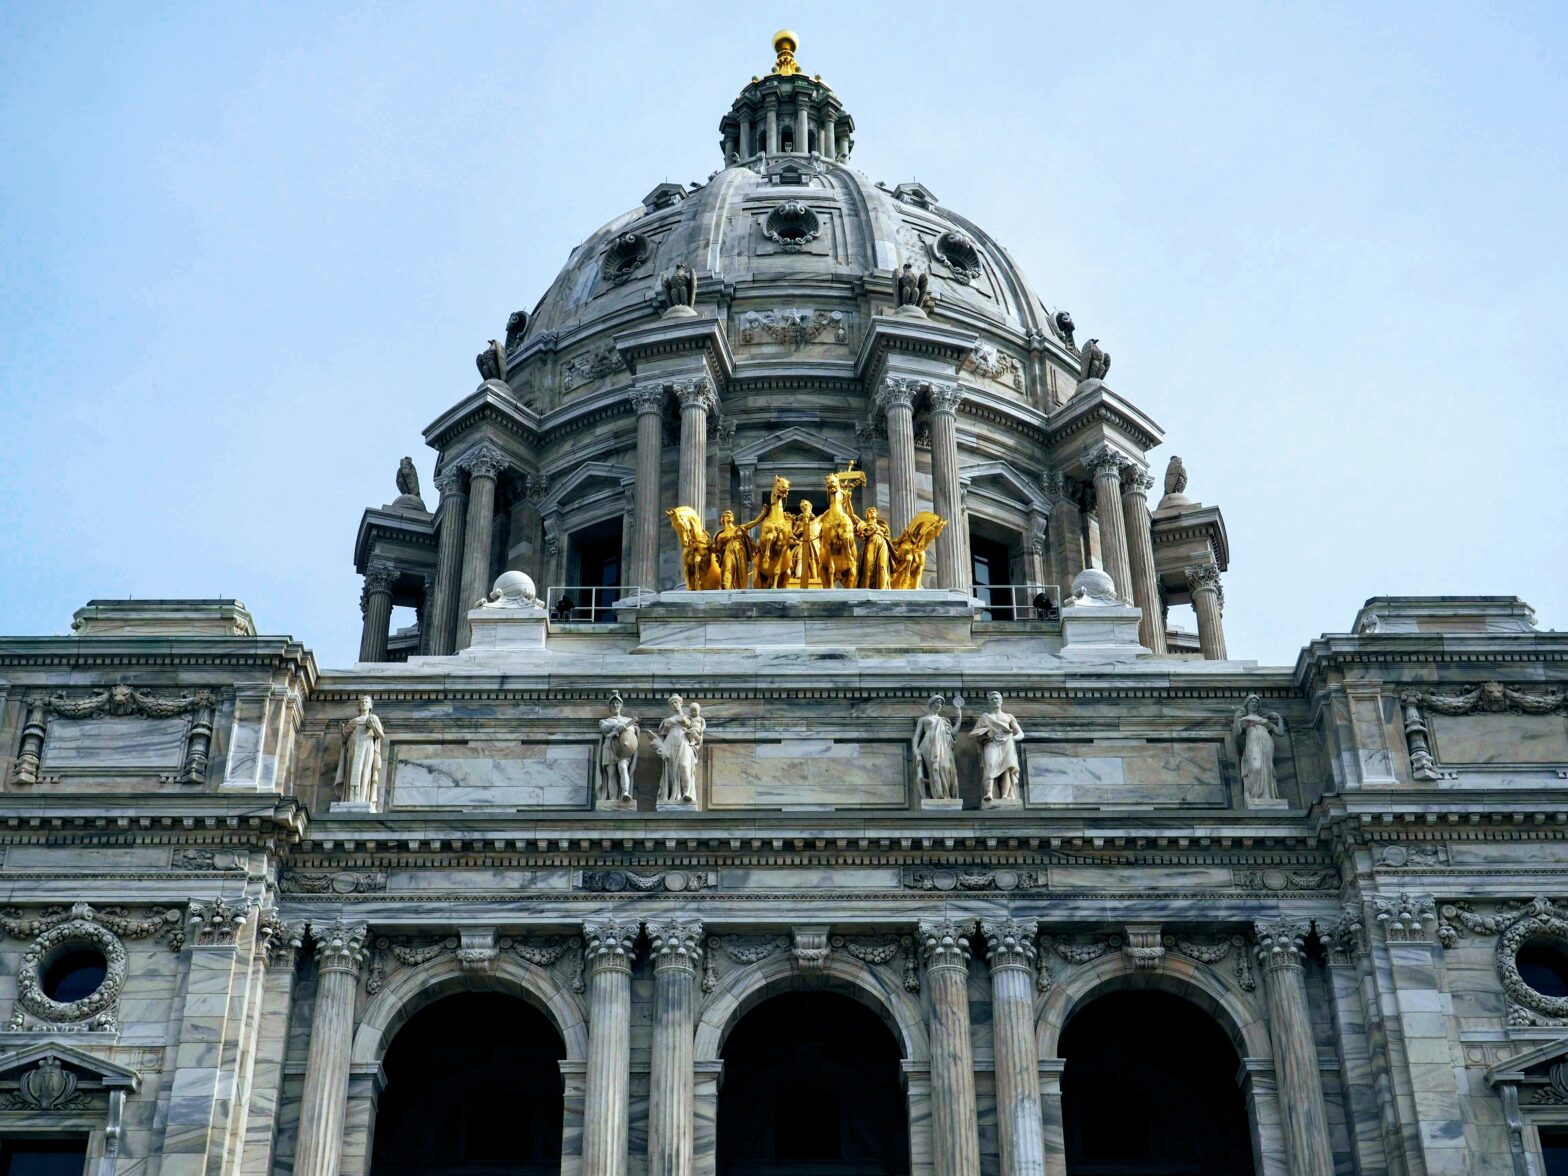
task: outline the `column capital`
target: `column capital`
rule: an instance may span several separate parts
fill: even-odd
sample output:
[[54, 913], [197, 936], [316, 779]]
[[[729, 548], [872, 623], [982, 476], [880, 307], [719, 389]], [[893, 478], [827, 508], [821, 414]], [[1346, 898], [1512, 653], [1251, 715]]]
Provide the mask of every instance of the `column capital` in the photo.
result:
[[449, 496], [462, 496], [464, 489], [464, 483], [462, 469], [454, 465], [435, 475], [433, 480], [443, 499]]
[[654, 414], [662, 414], [665, 401], [665, 387], [661, 384], [644, 384], [635, 386], [628, 392], [628, 398], [637, 415]]
[[257, 933], [258, 944], [264, 952], [268, 967], [291, 969], [294, 964], [307, 936], [307, 926], [304, 920], [284, 921], [275, 909], [263, 909], [258, 916]]
[[718, 408], [718, 398], [711, 379], [705, 375], [671, 381], [668, 386], [677, 398], [683, 411], [689, 408], [700, 407], [706, 413], [716, 412]]
[[368, 931], [367, 923], [333, 922], [311, 922], [309, 926], [310, 935], [315, 944], [315, 953], [319, 969], [324, 973], [336, 971], [344, 972], [357, 977], [366, 955], [365, 942]]
[[390, 592], [393, 584], [398, 575], [398, 569], [389, 561], [374, 557], [368, 564], [364, 576], [365, 586], [368, 592]]
[[1199, 591], [1211, 590], [1222, 597], [1220, 573], [1217, 563], [1210, 562], [1201, 564], [1186, 566], [1185, 576], [1189, 591], [1195, 594]]
[[704, 926], [698, 919], [684, 916], [675, 916], [667, 919], [648, 921], [645, 926], [651, 945], [650, 952], [656, 973], [668, 969], [678, 969], [694, 973], [703, 958]]
[[1320, 930], [1320, 934], [1328, 948], [1328, 961], [1331, 966], [1346, 966], [1354, 963], [1355, 959], [1366, 950], [1365, 930], [1361, 911], [1358, 906], [1347, 906], [1338, 919], [1325, 930]]
[[884, 377], [873, 397], [873, 404], [878, 411], [885, 413], [894, 408], [911, 409], [922, 388], [922, 382], [911, 378], [888, 375]]
[[1254, 922], [1253, 930], [1259, 962], [1270, 970], [1286, 968], [1302, 968], [1304, 958], [1303, 944], [1311, 929], [1309, 921], [1283, 918], [1274, 920], [1259, 919]]
[[639, 927], [635, 921], [625, 921], [612, 917], [585, 920], [583, 926], [585, 971], [590, 975], [600, 970], [612, 970], [630, 973], [635, 956], [635, 942]]
[[1122, 466], [1120, 478], [1123, 494], [1141, 494], [1146, 496], [1148, 491], [1154, 486], [1154, 479], [1136, 465], [1128, 464]]
[[465, 470], [473, 477], [494, 477], [509, 464], [506, 454], [491, 442], [484, 441], [452, 463], [457, 468]]
[[986, 942], [990, 968], [995, 971], [1010, 967], [1033, 971], [1037, 957], [1038, 920], [1034, 918], [1008, 918], [994, 920], [980, 920], [980, 931]]
[[1400, 894], [1390, 898], [1374, 898], [1375, 919], [1383, 926], [1386, 939], [1397, 942], [1431, 942], [1435, 940], [1435, 929], [1437, 918], [1434, 900], [1430, 895]]
[[191, 901], [187, 913], [187, 942], [193, 946], [234, 946], [239, 932], [256, 906], [252, 899], [229, 900], [220, 896], [211, 901]]
[[936, 970], [944, 967], [966, 969], [971, 954], [969, 937], [975, 930], [972, 922], [944, 918], [933, 920], [921, 920], [918, 924], [918, 945], [927, 970]]
[[965, 398], [965, 390], [956, 383], [927, 382], [930, 409], [933, 414], [956, 415], [957, 409]]
[[1085, 460], [1085, 464], [1089, 467], [1097, 481], [1102, 478], [1113, 478], [1119, 482], [1122, 475], [1122, 469], [1126, 461], [1125, 455], [1109, 446], [1101, 446], [1090, 454]]

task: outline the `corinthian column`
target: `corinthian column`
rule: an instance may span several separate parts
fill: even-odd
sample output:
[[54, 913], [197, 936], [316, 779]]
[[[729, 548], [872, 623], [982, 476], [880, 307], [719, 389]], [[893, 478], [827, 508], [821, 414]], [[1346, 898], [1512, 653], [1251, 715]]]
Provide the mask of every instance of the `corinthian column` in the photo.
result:
[[969, 935], [974, 931], [971, 924], [944, 919], [919, 922], [918, 937], [926, 973], [929, 1008], [932, 1091], [932, 1144], [935, 1176], [979, 1176], [978, 1130], [967, 992], [967, 966], [970, 955]]
[[913, 380], [891, 376], [885, 378], [873, 404], [886, 416], [889, 453], [890, 506], [892, 514], [891, 525], [895, 528], [907, 527], [917, 510], [916, 487], [916, 466], [913, 423], [913, 406], [919, 385]]
[[468, 646], [470, 635], [466, 614], [476, 601], [487, 594], [490, 588], [491, 548], [495, 506], [496, 476], [507, 465], [505, 455], [490, 443], [483, 443], [456, 463], [469, 472], [469, 489], [464, 534], [461, 583], [456, 618], [457, 648]]
[[972, 570], [969, 566], [967, 520], [963, 515], [959, 477], [956, 429], [956, 413], [964, 395], [962, 388], [953, 384], [931, 384], [929, 393], [934, 511], [949, 523], [937, 540], [937, 568], [940, 587], [971, 592]]
[[1044, 1176], [1044, 1147], [1038, 1059], [1035, 1042], [1033, 1002], [1038, 930], [1036, 918], [983, 920], [979, 926], [986, 941], [991, 973], [996, 1092], [1002, 1176]]
[[1096, 511], [1100, 527], [1100, 540], [1104, 569], [1112, 577], [1118, 597], [1130, 600], [1132, 596], [1126, 528], [1122, 511], [1120, 470], [1124, 457], [1109, 447], [1102, 447], [1090, 457], [1088, 463], [1093, 473], [1096, 496]]
[[1121, 478], [1121, 501], [1128, 548], [1131, 599], [1142, 611], [1140, 622], [1140, 643], [1155, 653], [1166, 653], [1163, 619], [1152, 546], [1152, 522], [1147, 501], [1147, 493], [1154, 483], [1151, 477], [1135, 466], [1123, 467]]
[[637, 415], [637, 431], [633, 529], [632, 584], [654, 591], [659, 590], [658, 565], [662, 431], [662, 417], [665, 394], [662, 386], [640, 386], [631, 391], [630, 398]]
[[1219, 570], [1215, 562], [1185, 568], [1185, 574], [1197, 621], [1200, 650], [1204, 658], [1210, 660], [1227, 660], [1227, 653], [1222, 621], [1223, 595]]
[[367, 928], [364, 923], [313, 923], [309, 929], [315, 943], [318, 977], [300, 1112], [298, 1141], [293, 1169], [295, 1176], [337, 1176], [348, 1089], [355, 1002]]
[[1285, 1122], [1286, 1143], [1292, 1176], [1333, 1176], [1334, 1164], [1328, 1141], [1323, 1094], [1304, 981], [1302, 944], [1311, 930], [1307, 921], [1257, 920], [1254, 925], [1258, 957], [1264, 971], [1269, 1028]]
[[359, 655], [359, 662], [383, 662], [387, 660], [389, 628], [392, 606], [392, 587], [398, 572], [390, 562], [372, 558], [365, 571], [362, 604], [362, 637]]
[[461, 469], [453, 468], [436, 475], [435, 483], [441, 495], [436, 518], [437, 540], [437, 569], [432, 601], [427, 610], [427, 622], [431, 628], [429, 652], [437, 657], [454, 653], [463, 553], [464, 522], [467, 500]]
[[673, 387], [681, 408], [681, 423], [678, 485], [679, 505], [690, 506], [706, 524], [705, 508], [707, 416], [717, 408], [717, 398], [710, 381], [705, 375], [675, 382]]
[[694, 1040], [695, 976], [702, 955], [703, 927], [696, 919], [678, 917], [646, 923], [655, 974], [655, 1010], [651, 1066], [648, 1145], [648, 1176], [690, 1176], [693, 1172], [694, 1132]]
[[628, 1166], [630, 1035], [630, 978], [638, 924], [609, 917], [584, 922], [585, 955], [584, 959], [589, 999], [589, 1050], [583, 1123], [583, 1171], [586, 1176], [625, 1176]]

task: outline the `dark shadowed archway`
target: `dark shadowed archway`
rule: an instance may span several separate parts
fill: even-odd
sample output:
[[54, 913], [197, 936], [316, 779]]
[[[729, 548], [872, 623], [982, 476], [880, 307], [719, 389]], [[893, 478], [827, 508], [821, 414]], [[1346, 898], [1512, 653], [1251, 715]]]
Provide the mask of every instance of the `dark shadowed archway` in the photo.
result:
[[1066, 1060], [1062, 1078], [1062, 1111], [1069, 1176], [1251, 1176], [1254, 1158], [1236, 1050], [1222, 1027], [1191, 1002], [1161, 991], [1118, 991], [1093, 1000], [1074, 1014], [1062, 1033], [1059, 1053]]
[[562, 1077], [558, 1063], [566, 1054], [560, 1037], [543, 1013], [521, 999], [496, 993], [466, 993], [443, 998], [416, 1013], [395, 1035], [384, 1059], [386, 1085], [377, 1107], [371, 1176], [543, 1176], [560, 1172], [563, 1119]]
[[909, 1132], [898, 1041], [876, 1015], [851, 998], [828, 992], [791, 992], [767, 999], [739, 1020], [721, 1051], [725, 1066], [717, 1113], [717, 1176], [898, 1176], [909, 1171]]

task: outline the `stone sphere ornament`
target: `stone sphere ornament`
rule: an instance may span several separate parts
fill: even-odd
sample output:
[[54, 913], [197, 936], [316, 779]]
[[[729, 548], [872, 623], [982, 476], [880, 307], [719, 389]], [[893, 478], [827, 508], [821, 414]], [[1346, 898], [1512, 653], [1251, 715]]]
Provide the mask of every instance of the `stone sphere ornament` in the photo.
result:
[[534, 581], [525, 573], [513, 570], [502, 573], [495, 582], [491, 592], [483, 604], [488, 607], [509, 608], [524, 608], [539, 607], [539, 602]]
[[1072, 583], [1072, 594], [1067, 603], [1074, 606], [1105, 607], [1119, 606], [1123, 602], [1118, 598], [1115, 584], [1111, 576], [1101, 569], [1087, 568], [1076, 576]]

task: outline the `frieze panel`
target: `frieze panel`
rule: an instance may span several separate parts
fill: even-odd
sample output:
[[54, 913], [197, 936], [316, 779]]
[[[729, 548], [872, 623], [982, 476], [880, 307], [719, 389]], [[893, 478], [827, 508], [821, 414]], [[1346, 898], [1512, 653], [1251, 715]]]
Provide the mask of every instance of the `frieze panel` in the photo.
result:
[[403, 967], [419, 967], [449, 953], [467, 965], [474, 961], [475, 950], [483, 952], [483, 962], [492, 964], [501, 953], [509, 953], [540, 968], [549, 969], [559, 966], [574, 992], [582, 993], [585, 989], [582, 977], [583, 959], [583, 939], [575, 936], [500, 936], [478, 949], [471, 943], [465, 944], [461, 934], [425, 936], [401, 935], [376, 937], [370, 946], [368, 962], [364, 972], [366, 992], [373, 996], [382, 990], [391, 974]]
[[635, 893], [688, 892], [709, 889], [718, 886], [717, 872], [708, 871], [685, 871], [677, 870], [642, 873], [626, 870], [593, 870], [581, 872], [577, 888], [592, 892], [637, 894]]
[[763, 337], [779, 343], [801, 345], [818, 341], [845, 344], [849, 342], [849, 321], [846, 313], [808, 308], [788, 307], [762, 311], [749, 311], [740, 317], [739, 336], [742, 343], [751, 344], [768, 341]]

